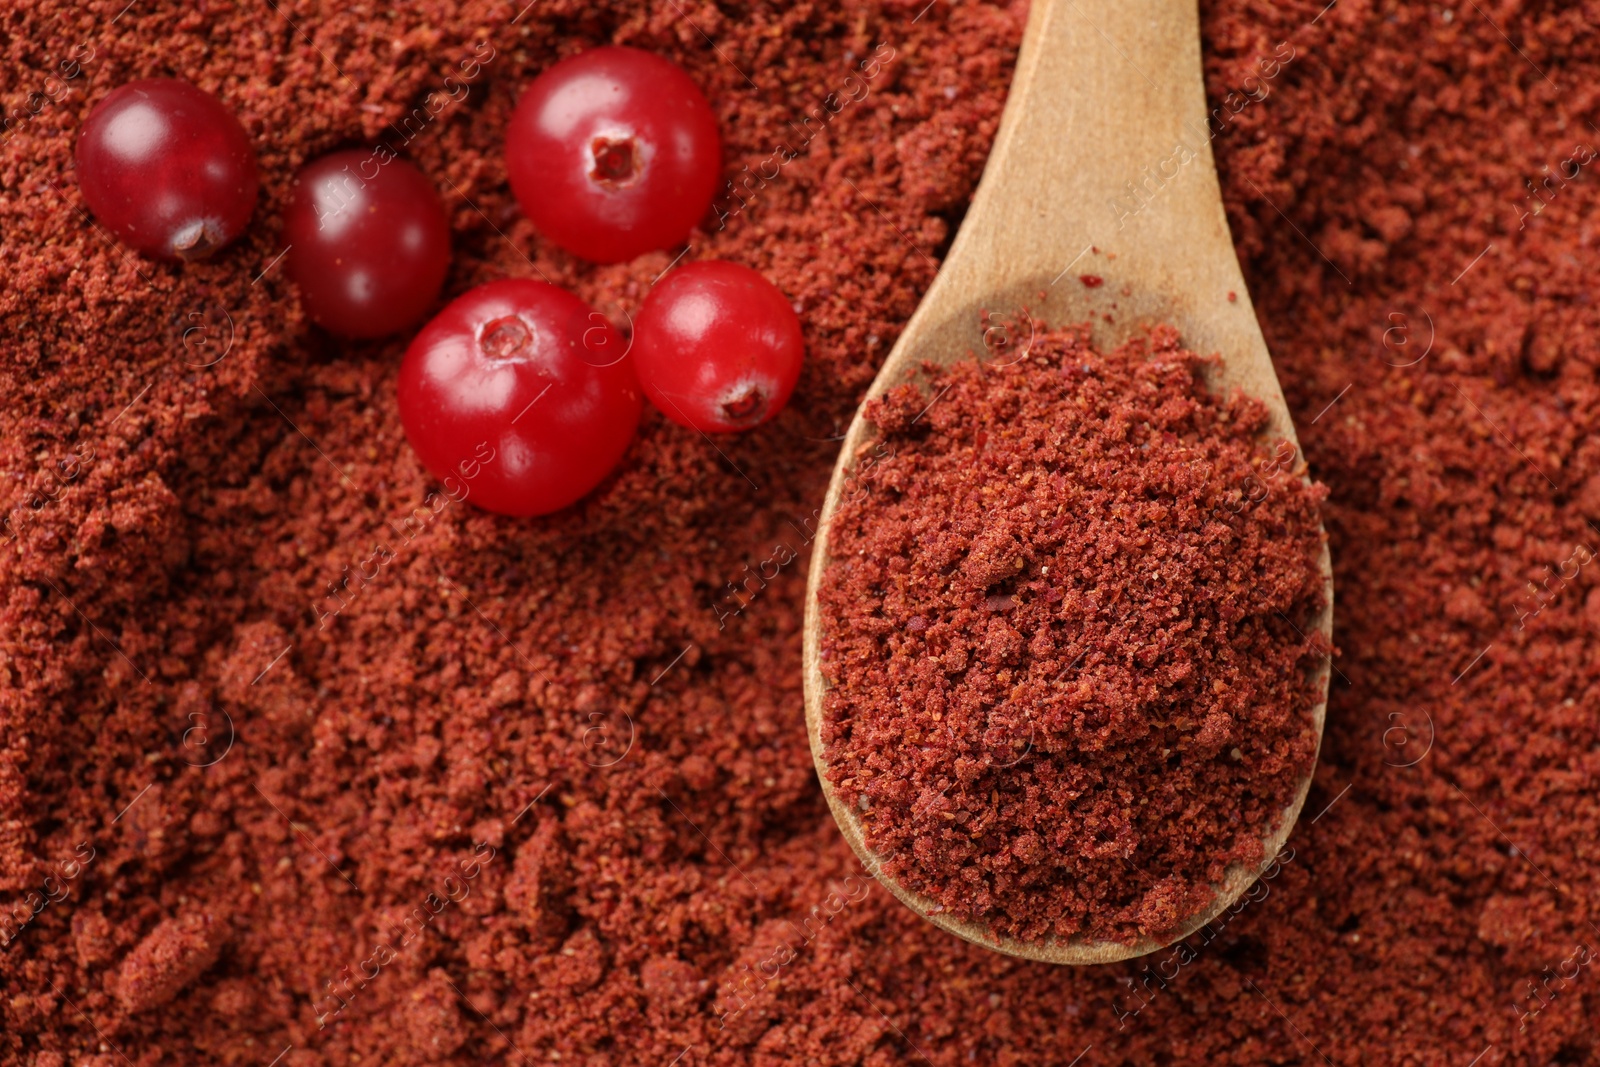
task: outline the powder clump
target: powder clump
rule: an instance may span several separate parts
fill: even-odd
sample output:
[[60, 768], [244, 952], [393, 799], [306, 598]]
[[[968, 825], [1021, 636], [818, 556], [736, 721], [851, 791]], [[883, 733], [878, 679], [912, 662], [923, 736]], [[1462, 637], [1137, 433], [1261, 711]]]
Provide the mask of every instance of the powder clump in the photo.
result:
[[223, 946], [225, 924], [208, 912], [199, 912], [165, 920], [156, 926], [125, 958], [118, 973], [115, 993], [124, 1010], [131, 1015], [161, 1007], [171, 1001], [215, 962]]
[[1206, 907], [1229, 864], [1259, 865], [1264, 844], [1314, 758], [1317, 669], [1329, 650], [1315, 626], [1324, 601], [1319, 488], [1307, 483], [1292, 443], [1265, 440], [1269, 413], [1256, 399], [1212, 396], [1203, 378], [1211, 362], [1181, 347], [1176, 332], [1165, 326], [1106, 355], [1093, 350], [1079, 331], [1050, 333], [1015, 367], [928, 369], [929, 389], [904, 384], [872, 402], [865, 413], [882, 434], [882, 457], [842, 502], [831, 527], [830, 565], [820, 593], [827, 692], [823, 732], [829, 778], [893, 878], [931, 900], [936, 909], [1022, 940], [1078, 936], [1127, 942], [1163, 935]]

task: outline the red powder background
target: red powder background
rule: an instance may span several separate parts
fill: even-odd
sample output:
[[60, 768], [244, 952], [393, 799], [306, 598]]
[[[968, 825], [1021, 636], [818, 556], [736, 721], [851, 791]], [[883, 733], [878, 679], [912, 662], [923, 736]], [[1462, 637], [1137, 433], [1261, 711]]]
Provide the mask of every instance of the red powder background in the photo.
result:
[[[1580, 164], [1534, 216], [1525, 183], [1600, 141], [1600, 4], [1208, 0], [1203, 9], [1209, 93], [1220, 104], [1288, 41], [1295, 56], [1215, 139], [1233, 232], [1315, 476], [1328, 485], [1340, 649], [1321, 764], [1293, 851], [1252, 903], [1188, 954], [1078, 971], [1013, 961], [939, 934], [860, 876], [820, 799], [805, 741], [798, 669], [805, 521], [819, 505], [844, 420], [931, 278], [981, 170], [1021, 31], [1024, 5], [902, 1], [724, 5], [704, 1], [367, 4], [12, 2], [3, 9], [0, 155], [0, 486], [0, 917], [54, 896], [0, 951], [0, 1061], [9, 1064], [739, 1064], [1594, 1063], [1598, 973], [1587, 964], [1600, 897], [1595, 567], [1578, 562], [1600, 545], [1600, 315], [1592, 301], [1600, 177]], [[895, 57], [726, 228], [696, 235], [690, 256], [735, 258], [769, 274], [802, 308], [810, 357], [792, 408], [771, 427], [714, 443], [650, 417], [618, 477], [570, 515], [512, 522], [451, 504], [409, 543], [394, 532], [430, 488], [399, 430], [393, 387], [403, 342], [337, 345], [308, 329], [277, 259], [287, 183], [307, 158], [385, 136], [485, 42], [494, 50], [467, 95], [413, 128], [405, 153], [437, 182], [451, 213], [456, 254], [445, 297], [493, 277], [546, 275], [622, 318], [673, 255], [594, 269], [541, 243], [510, 198], [498, 141], [519, 87], [554, 59], [609, 39], [671, 55], [707, 89], [724, 127], [731, 177], [755, 168], [884, 41]], [[73, 175], [72, 138], [95, 99], [126, 79], [177, 74], [221, 94], [258, 144], [264, 193], [249, 235], [209, 263], [177, 269], [126, 255], [85, 217]], [[484, 843], [496, 854], [321, 1030], [313, 1004]], [[381, 541], [397, 557], [322, 631], [312, 605]], [[781, 545], [802, 554], [730, 618], [726, 589]]]

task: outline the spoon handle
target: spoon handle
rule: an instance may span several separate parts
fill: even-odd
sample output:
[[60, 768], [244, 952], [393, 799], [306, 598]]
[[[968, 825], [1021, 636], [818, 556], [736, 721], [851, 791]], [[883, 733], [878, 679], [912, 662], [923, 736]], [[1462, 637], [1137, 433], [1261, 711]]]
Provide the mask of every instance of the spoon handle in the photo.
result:
[[1239, 387], [1273, 408], [1276, 435], [1295, 437], [1236, 258], [1222, 203], [1210, 141], [1240, 107], [1257, 106], [1284, 62], [1270, 53], [1260, 59], [1251, 97], [1243, 89], [1228, 97], [1216, 116], [1209, 115], [1202, 76], [1197, 0], [1034, 0], [1002, 123], [979, 188], [941, 271], [895, 350], [946, 364], [983, 350], [985, 313], [1062, 325], [1093, 319], [1096, 343], [1113, 346], [1148, 324], [1170, 323], [1194, 350], [1226, 356], [1219, 386]]

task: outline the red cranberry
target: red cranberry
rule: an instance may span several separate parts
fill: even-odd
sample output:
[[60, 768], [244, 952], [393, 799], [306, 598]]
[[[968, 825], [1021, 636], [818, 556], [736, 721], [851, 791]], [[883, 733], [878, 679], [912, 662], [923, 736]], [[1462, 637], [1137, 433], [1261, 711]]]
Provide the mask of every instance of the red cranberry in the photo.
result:
[[632, 357], [645, 394], [662, 413], [677, 423], [706, 432], [728, 432], [750, 429], [775, 415], [786, 403], [798, 379], [804, 350], [800, 320], [782, 292], [753, 269], [728, 261], [698, 261], [677, 268], [651, 290], [635, 323]]
[[714, 116], [703, 94], [681, 68], [663, 57], [634, 48], [606, 46], [561, 61], [538, 76], [521, 97], [510, 122], [506, 150], [511, 185], [523, 209], [542, 234], [570, 252], [597, 263], [621, 262], [645, 252], [682, 243], [709, 207], [721, 174], [721, 143]]
[[425, 467], [444, 482], [447, 491], [500, 514], [524, 516], [550, 513], [575, 502], [599, 484], [623, 456], [635, 432], [643, 404], [630, 361], [609, 354], [621, 350], [620, 340], [604, 317], [569, 292], [541, 281], [514, 278], [481, 285], [447, 305], [411, 342], [400, 369], [398, 399], [403, 428]]
[[348, 150], [327, 155], [307, 165], [299, 174], [285, 218], [285, 240], [289, 247], [286, 270], [300, 288], [303, 307], [314, 322], [335, 333], [354, 338], [378, 338], [419, 322], [436, 299], [450, 263], [450, 233], [445, 211], [434, 186], [417, 168], [382, 147], [376, 151]]
[[202, 258], [240, 235], [253, 212], [258, 186], [254, 150], [234, 114], [212, 95], [189, 83], [168, 78], [134, 81], [112, 91], [92, 110], [76, 147], [76, 164], [82, 194], [94, 215], [124, 243], [149, 255], [190, 260]]

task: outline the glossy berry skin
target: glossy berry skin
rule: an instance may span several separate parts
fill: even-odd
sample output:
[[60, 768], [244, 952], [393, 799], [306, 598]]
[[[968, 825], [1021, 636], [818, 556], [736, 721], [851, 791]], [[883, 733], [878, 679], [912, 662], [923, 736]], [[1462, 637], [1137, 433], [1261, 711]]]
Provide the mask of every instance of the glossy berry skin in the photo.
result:
[[684, 242], [693, 226], [706, 214], [721, 177], [721, 142], [714, 116], [703, 94], [679, 66], [656, 54], [628, 47], [604, 46], [557, 63], [534, 79], [515, 107], [505, 140], [511, 186], [525, 213], [543, 235], [575, 255], [599, 263], [618, 262]]
[[339, 151], [311, 162], [299, 173], [285, 217], [286, 269], [301, 291], [302, 304], [311, 319], [331, 332], [353, 338], [375, 338], [395, 332], [420, 321], [436, 300], [450, 260], [450, 232], [446, 214], [435, 187], [417, 168], [384, 149]]
[[133, 81], [112, 91], [96, 105], [85, 123], [76, 148], [76, 167], [83, 196], [94, 216], [122, 242], [143, 253], [163, 258], [192, 260], [205, 257], [242, 233], [254, 209], [258, 187], [255, 153], [239, 121], [216, 97], [186, 82], [169, 78]]
[[652, 288], [635, 322], [631, 353], [643, 390], [653, 405], [674, 422], [709, 433], [747, 430], [773, 417], [789, 399], [800, 373], [804, 347], [800, 321], [791, 304], [778, 288], [749, 267], [726, 261], [697, 261], [678, 267]]
[[630, 361], [614, 356], [623, 346], [608, 321], [573, 294], [542, 281], [515, 279], [486, 283], [457, 298], [422, 328], [405, 353], [399, 374], [398, 399], [403, 428], [425, 467], [443, 482], [446, 491], [496, 513], [518, 516], [549, 514], [578, 500], [600, 483], [624, 455], [636, 430], [643, 403]]

